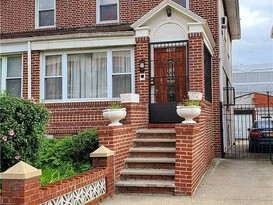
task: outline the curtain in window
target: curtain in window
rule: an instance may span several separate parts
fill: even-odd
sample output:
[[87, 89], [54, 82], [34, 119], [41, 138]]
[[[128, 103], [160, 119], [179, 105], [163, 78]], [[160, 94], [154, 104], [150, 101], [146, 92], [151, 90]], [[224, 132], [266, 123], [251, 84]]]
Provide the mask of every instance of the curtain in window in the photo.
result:
[[46, 61], [45, 80], [45, 99], [49, 100], [58, 99], [62, 99], [62, 56], [46, 56]]
[[2, 59], [0, 59], [0, 93], [2, 89]]
[[113, 52], [113, 91], [113, 97], [118, 97], [123, 93], [130, 93], [131, 91], [131, 56], [130, 51], [115, 51], [117, 52]]
[[68, 55], [68, 72], [67, 76], [68, 80], [67, 84], [68, 86], [68, 99], [87, 98], [107, 98], [107, 57], [106, 53], [94, 53], [92, 54], [78, 54]]

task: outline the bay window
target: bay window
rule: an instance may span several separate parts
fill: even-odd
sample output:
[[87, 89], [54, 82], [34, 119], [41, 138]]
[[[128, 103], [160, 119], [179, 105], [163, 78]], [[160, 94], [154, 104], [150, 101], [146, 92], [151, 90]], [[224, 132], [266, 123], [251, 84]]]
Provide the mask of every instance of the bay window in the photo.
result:
[[117, 98], [123, 93], [133, 93], [133, 87], [133, 51], [128, 49], [129, 50], [108, 50], [92, 52], [69, 52], [52, 54], [52, 53], [44, 55], [41, 85], [41, 99], [47, 101], [77, 101], [108, 100], [113, 98]]
[[14, 56], [2, 57], [0, 60], [0, 90], [6, 90], [10, 95], [18, 97], [21, 97], [22, 93], [22, 57], [21, 55], [19, 56]]

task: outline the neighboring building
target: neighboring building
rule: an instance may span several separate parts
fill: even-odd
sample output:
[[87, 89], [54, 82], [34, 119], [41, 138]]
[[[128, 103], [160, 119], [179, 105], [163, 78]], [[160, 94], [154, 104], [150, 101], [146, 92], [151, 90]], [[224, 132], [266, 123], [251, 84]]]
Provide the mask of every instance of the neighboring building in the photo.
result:
[[272, 25], [271, 34], [271, 38], [273, 38], [273, 27]]
[[[224, 88], [232, 86], [231, 40], [240, 39], [239, 0], [218, 0], [156, 0], [152, 1], [118, 0], [105, 1], [101, 0], [81, 0], [77, 1], [61, 0], [34, 0], [30, 1], [0, 0], [1, 34], [1, 84], [1, 88], [19, 97], [32, 98], [44, 103], [52, 113], [48, 133], [57, 136], [72, 134], [80, 130], [91, 128], [105, 129], [104, 134], [108, 123], [102, 116], [102, 110], [106, 109], [112, 101], [118, 101], [121, 93], [135, 93], [140, 95], [140, 101], [139, 105], [126, 104], [128, 113], [123, 127], [112, 129], [120, 129], [115, 134], [126, 133], [123, 129], [130, 127], [131, 136], [135, 136], [138, 129], [149, 128], [174, 128], [176, 123], [181, 122], [176, 113], [176, 104], [186, 98], [188, 90], [203, 92], [202, 113], [197, 124], [200, 125], [200, 145], [196, 153], [203, 150], [197, 163], [206, 163], [196, 167], [203, 170], [195, 172], [198, 176], [190, 187], [196, 187], [200, 178], [213, 158], [221, 156], [221, 111], [220, 104], [225, 98]], [[119, 163], [116, 172], [117, 181], [119, 178], [120, 169], [124, 166], [124, 157], [128, 156], [128, 151], [132, 146], [132, 140], [113, 141], [114, 145], [100, 135], [100, 143], [105, 145], [116, 151], [117, 156], [115, 163]], [[120, 157], [119, 152], [125, 154]], [[194, 152], [189, 155], [194, 157]]]
[[273, 90], [273, 64], [259, 64], [257, 65], [247, 65], [233, 66], [233, 85], [235, 88], [236, 96], [244, 95], [245, 94], [254, 92], [258, 92], [265, 93], [268, 91], [272, 92]]

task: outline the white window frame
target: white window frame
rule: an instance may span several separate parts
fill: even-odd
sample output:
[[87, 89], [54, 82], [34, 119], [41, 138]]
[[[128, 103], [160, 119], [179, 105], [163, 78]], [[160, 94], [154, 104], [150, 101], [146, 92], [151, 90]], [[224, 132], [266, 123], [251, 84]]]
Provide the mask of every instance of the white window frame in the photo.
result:
[[[39, 18], [39, 12], [44, 10], [39, 10], [39, 4], [40, 0], [35, 0], [35, 28], [38, 29], [48, 28], [52, 28], [56, 27], [56, 0], [52, 0], [54, 1], [54, 25], [46, 26], [40, 26], [39, 23], [40, 25]], [[46, 11], [45, 9], [44, 11]]]
[[[189, 9], [189, 4], [190, 0], [186, 0], [186, 9]], [[178, 4], [181, 6], [183, 5]], [[176, 2], [175, 1], [175, 3], [176, 3]]]
[[21, 66], [22, 64], [21, 71], [21, 78], [20, 76], [21, 80], [21, 94], [20, 98], [23, 94], [23, 58], [22, 54], [15, 54], [13, 55], [5, 56], [1, 56], [0, 58], [2, 61], [2, 72], [1, 87], [1, 91], [0, 89], [1, 93], [2, 91], [6, 90], [7, 79], [19, 79], [19, 77], [15, 77], [9, 78], [7, 76], [7, 72], [8, 66], [7, 68], [8, 61], [6, 60], [10, 57], [17, 57], [21, 56]]
[[[130, 51], [131, 57], [131, 93], [135, 93], [135, 77], [134, 72], [135, 74], [134, 55], [134, 49], [131, 47], [124, 47], [126, 48], [105, 49], [87, 50], [83, 51], [79, 51], [49, 52], [41, 53], [40, 58], [41, 75], [40, 78], [40, 101], [46, 103], [51, 103], [86, 102], [109, 101], [114, 101], [120, 99], [112, 97], [112, 78], [113, 74], [112, 61], [112, 52], [115, 51]], [[105, 98], [86, 98], [68, 99], [67, 92], [67, 58], [69, 54], [92, 53], [101, 53], [104, 52], [107, 54], [107, 97]], [[45, 62], [46, 56], [51, 56], [55, 55], [61, 55], [62, 57], [62, 99], [50, 100], [46, 100], [45, 97]]]
[[[117, 4], [117, 20], [101, 21], [100, 18], [100, 0], [96, 0], [96, 23], [99, 24], [115, 23], [119, 22], [120, 16], [120, 0], [116, 0]], [[109, 3], [107, 4], [102, 4], [104, 5], [108, 5]]]

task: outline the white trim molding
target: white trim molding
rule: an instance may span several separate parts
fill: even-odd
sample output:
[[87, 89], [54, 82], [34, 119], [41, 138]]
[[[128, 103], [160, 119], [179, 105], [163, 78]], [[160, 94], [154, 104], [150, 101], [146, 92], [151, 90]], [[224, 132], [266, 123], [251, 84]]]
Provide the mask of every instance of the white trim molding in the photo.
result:
[[[188, 40], [188, 34], [198, 32], [203, 33], [204, 42], [212, 56], [213, 54], [213, 49], [215, 46], [215, 42], [212, 33], [206, 20], [180, 5], [176, 3], [171, 0], [165, 0], [154, 8], [141, 18], [130, 26], [135, 30], [135, 36], [140, 37], [149, 36], [152, 42], [174, 41], [181, 40]], [[166, 9], [171, 9], [171, 15], [167, 17]]]

